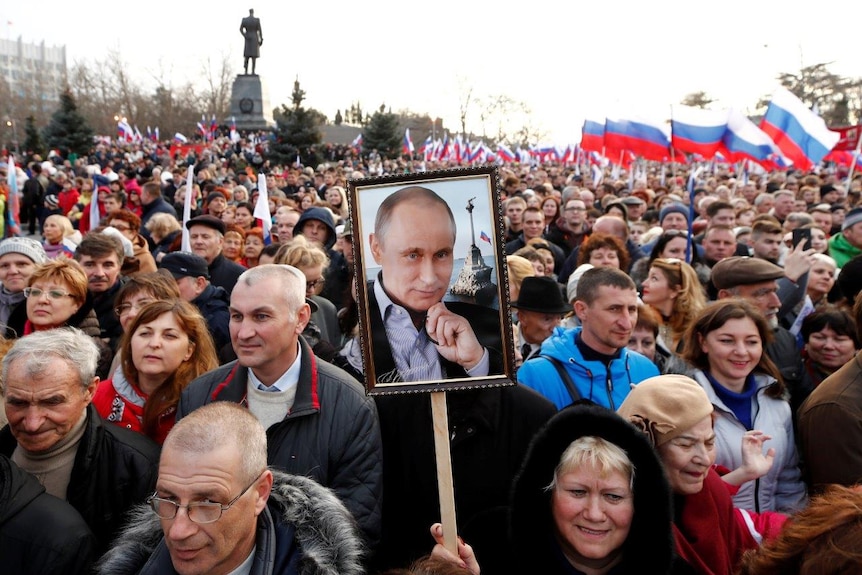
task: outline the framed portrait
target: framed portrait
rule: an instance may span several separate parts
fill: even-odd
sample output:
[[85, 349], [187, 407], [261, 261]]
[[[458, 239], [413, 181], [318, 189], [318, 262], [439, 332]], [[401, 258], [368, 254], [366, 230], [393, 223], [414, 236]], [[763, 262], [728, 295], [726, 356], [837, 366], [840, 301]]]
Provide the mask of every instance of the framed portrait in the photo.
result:
[[503, 222], [499, 196], [499, 177], [496, 168], [491, 166], [352, 180], [349, 184], [350, 217], [353, 224], [354, 256], [360, 338], [368, 393], [381, 394], [442, 391], [514, 384], [512, 325], [508, 297], [508, 285], [503, 246]]

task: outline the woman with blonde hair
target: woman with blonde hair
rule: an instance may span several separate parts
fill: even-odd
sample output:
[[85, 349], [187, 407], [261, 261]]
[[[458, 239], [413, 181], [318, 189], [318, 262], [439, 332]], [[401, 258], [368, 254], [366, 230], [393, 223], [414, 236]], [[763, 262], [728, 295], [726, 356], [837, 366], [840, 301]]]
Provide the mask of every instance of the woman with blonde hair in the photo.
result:
[[344, 220], [348, 217], [348, 204], [344, 188], [337, 186], [333, 186], [326, 189], [325, 194], [326, 206], [334, 213], [336, 222]]
[[72, 258], [78, 245], [70, 238], [76, 233], [70, 220], [64, 215], [54, 214], [47, 217], [43, 224], [43, 234], [44, 238], [43, 247], [48, 259], [54, 259], [61, 256]]
[[516, 301], [519, 296], [521, 286], [525, 277], [532, 277], [536, 275], [535, 270], [531, 262], [525, 258], [517, 255], [511, 255], [506, 257], [506, 263], [509, 281], [509, 295], [510, 301]]
[[681, 348], [681, 340], [685, 331], [706, 305], [706, 298], [695, 269], [678, 258], [658, 258], [652, 261], [647, 277], [642, 284], [642, 301], [657, 311], [662, 316], [662, 325], [660, 329], [660, 335], [663, 345], [672, 353]]
[[320, 330], [319, 337], [328, 342], [334, 347], [340, 347], [341, 336], [338, 324], [337, 309], [334, 304], [320, 295], [324, 285], [325, 274], [330, 263], [329, 257], [322, 249], [311, 243], [303, 235], [298, 235], [280, 248], [275, 257], [275, 263], [290, 265], [300, 270], [306, 276], [306, 298], [314, 302], [318, 309], [311, 314], [312, 321]]

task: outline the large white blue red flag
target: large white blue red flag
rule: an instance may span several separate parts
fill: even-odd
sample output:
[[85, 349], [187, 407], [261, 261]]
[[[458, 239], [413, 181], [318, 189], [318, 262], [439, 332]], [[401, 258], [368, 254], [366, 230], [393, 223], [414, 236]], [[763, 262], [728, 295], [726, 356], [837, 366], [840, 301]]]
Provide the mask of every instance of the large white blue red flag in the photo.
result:
[[663, 161], [669, 157], [670, 139], [661, 123], [641, 118], [623, 119], [613, 119], [607, 118], [605, 122], [605, 132], [604, 141], [607, 148], [619, 150], [628, 150], [649, 160]]
[[726, 151], [725, 157], [733, 162], [748, 159], [762, 164], [769, 161], [771, 157], [780, 156], [780, 151], [770, 137], [753, 123], [750, 119], [740, 112], [731, 108], [728, 112], [728, 120], [727, 129], [722, 139], [723, 146]]
[[604, 146], [605, 124], [604, 120], [600, 121], [587, 119], [584, 123], [582, 131], [582, 137], [580, 147], [584, 150], [602, 153]]
[[807, 170], [821, 161], [838, 142], [841, 136], [837, 133], [829, 130], [821, 117], [811, 110], [798, 98], [785, 88], [779, 88], [774, 94], [760, 125], [761, 129], [771, 138], [786, 157], [793, 161], [796, 167]]
[[671, 143], [675, 150], [683, 152], [700, 154], [707, 159], [712, 158], [721, 146], [723, 136], [727, 129], [728, 110], [709, 110], [685, 106], [672, 106], [671, 129]]

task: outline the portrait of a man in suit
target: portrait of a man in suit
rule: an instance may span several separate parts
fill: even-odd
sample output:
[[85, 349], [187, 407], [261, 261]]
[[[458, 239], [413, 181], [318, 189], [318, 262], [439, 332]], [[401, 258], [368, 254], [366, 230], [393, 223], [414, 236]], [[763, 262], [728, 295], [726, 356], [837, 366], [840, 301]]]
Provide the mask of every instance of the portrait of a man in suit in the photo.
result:
[[416, 184], [396, 190], [382, 201], [375, 215], [373, 232], [368, 235], [370, 253], [380, 270], [375, 277], [368, 277], [367, 291], [372, 353], [376, 383], [413, 382], [498, 375], [503, 373], [501, 324], [499, 310], [466, 301], [443, 301], [452, 283], [453, 266], [458, 255], [455, 251], [457, 233], [456, 220], [447, 202], [431, 189]]

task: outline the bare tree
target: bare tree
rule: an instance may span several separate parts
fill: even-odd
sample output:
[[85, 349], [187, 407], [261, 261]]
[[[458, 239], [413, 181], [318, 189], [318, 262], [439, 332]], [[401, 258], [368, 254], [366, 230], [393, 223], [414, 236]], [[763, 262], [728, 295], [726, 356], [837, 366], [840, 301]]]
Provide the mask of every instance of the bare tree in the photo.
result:
[[232, 59], [229, 54], [221, 53], [219, 61], [214, 64], [209, 57], [203, 62], [201, 74], [206, 84], [207, 88], [202, 95], [207, 111], [221, 119], [226, 117], [229, 110], [232, 85], [232, 79], [235, 75], [235, 70], [230, 63]]

